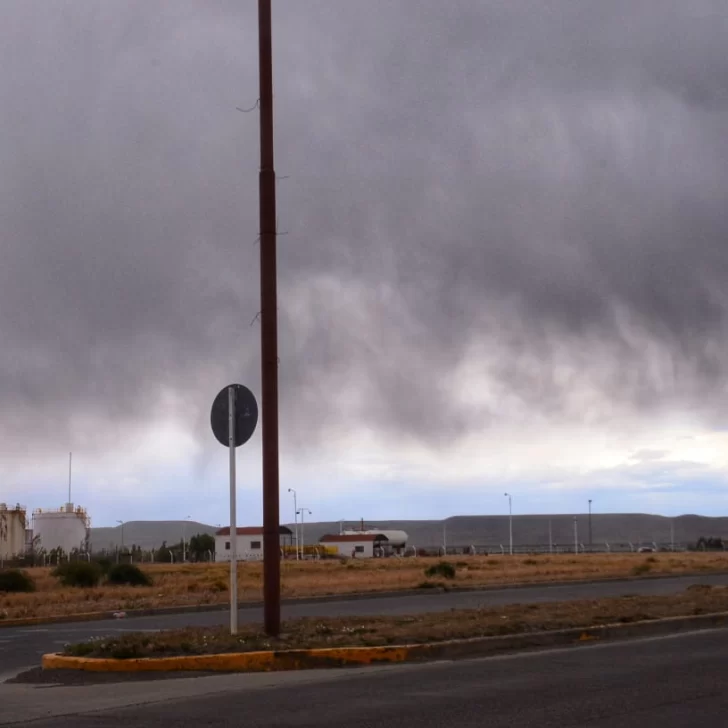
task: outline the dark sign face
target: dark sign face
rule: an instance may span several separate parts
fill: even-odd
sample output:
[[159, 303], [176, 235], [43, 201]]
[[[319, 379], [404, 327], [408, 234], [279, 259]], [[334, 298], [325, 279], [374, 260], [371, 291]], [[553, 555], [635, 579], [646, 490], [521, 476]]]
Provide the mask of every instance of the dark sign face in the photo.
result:
[[229, 443], [229, 406], [228, 391], [229, 387], [233, 387], [235, 400], [235, 447], [239, 447], [248, 441], [253, 434], [257, 425], [258, 417], [258, 407], [254, 394], [246, 387], [239, 384], [234, 384], [222, 389], [215, 398], [211, 411], [211, 425], [215, 438], [223, 445], [227, 447]]

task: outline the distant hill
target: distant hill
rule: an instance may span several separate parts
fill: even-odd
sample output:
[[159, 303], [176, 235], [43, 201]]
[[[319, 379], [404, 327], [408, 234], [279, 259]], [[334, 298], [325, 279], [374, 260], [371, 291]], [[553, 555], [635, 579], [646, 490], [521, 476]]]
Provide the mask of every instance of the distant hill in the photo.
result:
[[[670, 542], [672, 523], [675, 544], [694, 542], [700, 537], [719, 537], [728, 541], [728, 518], [685, 515], [673, 518], [646, 514], [600, 514], [592, 514], [592, 539], [595, 544]], [[508, 544], [508, 516], [454, 516], [443, 521], [425, 520], [401, 520], [365, 522], [365, 526], [391, 530], [405, 530], [409, 536], [409, 543], [417, 547], [430, 547], [443, 544], [443, 532], [448, 546], [495, 546]], [[158, 548], [164, 540], [169, 544], [179, 542], [186, 528], [187, 538], [199, 533], [215, 534], [216, 527], [196, 522], [172, 521], [132, 521], [124, 524], [124, 543], [128, 546], [134, 544], [145, 549]], [[548, 544], [550, 520], [553, 543], [571, 545], [574, 539], [573, 522], [574, 514], [550, 515], [513, 515], [513, 536], [515, 545]], [[92, 547], [96, 550], [113, 548], [121, 544], [121, 526], [91, 529]], [[314, 543], [326, 533], [339, 533], [339, 521], [306, 523], [304, 534], [306, 543]], [[588, 544], [588, 514], [577, 514], [578, 541]], [[359, 528], [361, 521], [344, 522], [344, 529]], [[285, 524], [292, 529], [294, 524]]]
[[[673, 518], [646, 514], [600, 514], [592, 514], [592, 540], [595, 545], [626, 543], [669, 543], [671, 539], [671, 525], [676, 543], [696, 542], [700, 536], [722, 537], [728, 541], [728, 518], [685, 515]], [[456, 516], [440, 521], [366, 521], [364, 526], [408, 532], [410, 544], [417, 547], [441, 546], [444, 537], [448, 546], [492, 546], [507, 545], [509, 537], [509, 516]], [[556, 514], [552, 515], [513, 515], [513, 537], [515, 545], [530, 545], [549, 544], [549, 521], [553, 543], [567, 545], [574, 543], [574, 514]], [[305, 524], [305, 538], [308, 543], [317, 540], [325, 533], [339, 533], [339, 522]], [[587, 545], [589, 536], [588, 514], [576, 514], [578, 540]], [[344, 528], [361, 528], [361, 522], [346, 522]]]
[[[129, 546], [136, 545], [146, 550], [160, 547], [163, 542], [170, 544], [179, 543], [185, 533], [187, 540], [197, 534], [215, 534], [217, 527], [191, 521], [131, 521], [124, 523], [123, 529], [124, 545]], [[90, 538], [93, 551], [112, 549], [122, 545], [122, 526], [92, 528]]]

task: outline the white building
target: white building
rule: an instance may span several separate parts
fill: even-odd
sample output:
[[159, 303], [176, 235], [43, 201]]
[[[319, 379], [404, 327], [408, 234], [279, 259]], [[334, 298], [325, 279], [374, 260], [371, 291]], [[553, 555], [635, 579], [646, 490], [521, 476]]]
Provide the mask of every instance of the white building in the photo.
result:
[[[239, 561], [259, 561], [263, 559], [264, 550], [263, 543], [263, 527], [238, 527], [236, 540], [237, 557]], [[229, 562], [231, 558], [231, 532], [228, 526], [217, 531], [215, 535], [215, 561], [220, 562]], [[279, 540], [280, 546], [291, 546], [293, 539], [293, 532], [285, 526], [279, 526]]]
[[23, 555], [26, 550], [26, 511], [24, 507], [17, 505], [13, 508], [9, 508], [5, 503], [0, 503], [0, 559], [11, 559]]
[[345, 533], [343, 534], [329, 534], [322, 537], [319, 542], [326, 547], [335, 547], [340, 556], [356, 558], [372, 558], [376, 556], [384, 556], [389, 554], [390, 550], [387, 536], [381, 533]]

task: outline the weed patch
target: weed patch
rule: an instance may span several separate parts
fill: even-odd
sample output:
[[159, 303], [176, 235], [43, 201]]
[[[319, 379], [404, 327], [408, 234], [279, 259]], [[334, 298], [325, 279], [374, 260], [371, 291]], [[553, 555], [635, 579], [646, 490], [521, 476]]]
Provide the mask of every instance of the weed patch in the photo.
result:
[[441, 561], [426, 568], [424, 571], [426, 577], [431, 577], [440, 576], [447, 579], [454, 579], [456, 576], [456, 568], [454, 564], [445, 561]]

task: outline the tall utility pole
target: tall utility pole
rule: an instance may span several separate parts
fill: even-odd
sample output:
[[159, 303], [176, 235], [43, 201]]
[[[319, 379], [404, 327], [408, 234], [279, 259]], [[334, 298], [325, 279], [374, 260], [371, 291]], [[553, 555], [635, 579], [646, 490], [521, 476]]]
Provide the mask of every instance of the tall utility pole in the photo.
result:
[[[124, 545], [124, 521], [120, 520], [117, 520], [117, 523], [120, 524], [121, 528], [121, 550], [123, 553]], [[118, 549], [117, 552], [117, 563], [119, 563], [120, 553]]]
[[292, 488], [288, 488], [288, 493], [293, 493], [294, 505], [294, 526], [295, 536], [296, 556], [296, 560], [299, 560], [299, 546], [298, 523], [298, 515], [297, 498], [297, 494], [296, 490]]
[[588, 527], [589, 549], [591, 553], [592, 547], [592, 499], [589, 499], [588, 502], [589, 509], [588, 520]]
[[272, 33], [271, 0], [258, 0], [259, 49], [260, 163], [259, 179], [260, 249], [261, 340], [262, 418], [262, 455], [264, 550], [264, 629], [269, 636], [278, 636], [280, 632], [280, 559], [278, 393], [277, 273], [276, 236], [276, 201], [273, 134]]
[[513, 539], [512, 516], [512, 496], [508, 493], [503, 494], [508, 498], [509, 504], [509, 554], [513, 556]]
[[578, 553], [578, 525], [577, 518], [575, 515], [573, 519], [574, 531], [574, 550], [577, 555]]
[[304, 533], [305, 517], [306, 512], [310, 515], [313, 514], [311, 510], [307, 508], [301, 508], [298, 512], [301, 517], [301, 527], [300, 531], [301, 535], [301, 548], [302, 558], [305, 557], [305, 537]]
[[550, 517], [548, 522], [549, 540], [549, 553], [553, 553], [553, 548], [552, 527], [552, 521]]
[[182, 551], [182, 559], [183, 563], [186, 563], [187, 556], [186, 541], [186, 530], [188, 521], [192, 518], [188, 515], [183, 522], [183, 528]]

